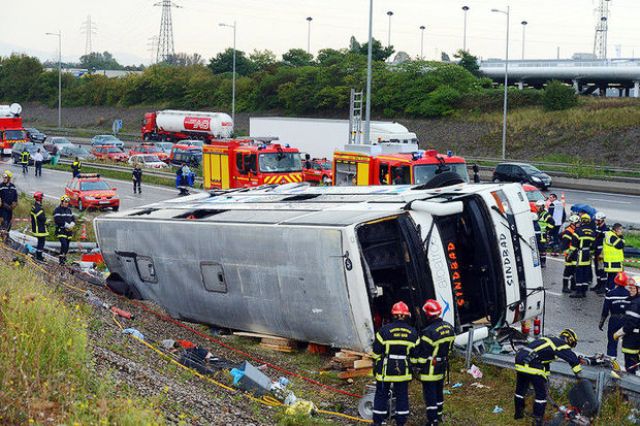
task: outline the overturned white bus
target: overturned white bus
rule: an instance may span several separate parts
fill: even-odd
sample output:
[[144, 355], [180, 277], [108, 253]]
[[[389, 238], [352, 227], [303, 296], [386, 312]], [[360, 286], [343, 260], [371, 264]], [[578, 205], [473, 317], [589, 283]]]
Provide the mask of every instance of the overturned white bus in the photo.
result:
[[284, 186], [199, 194], [99, 217], [95, 221], [98, 241], [113, 280], [123, 282], [146, 299], [155, 301], [175, 317], [229, 328], [271, 334], [298, 340], [363, 351], [369, 350], [376, 330], [388, 317], [391, 305], [400, 299], [408, 303], [418, 327], [424, 321], [420, 307], [428, 297], [440, 300], [444, 307], [444, 317], [459, 329], [481, 320], [496, 326], [513, 323], [542, 314], [544, 300], [541, 271], [528, 202], [520, 184], [482, 185], [457, 184], [437, 189], [404, 186], [382, 187], [310, 187], [303, 183]]

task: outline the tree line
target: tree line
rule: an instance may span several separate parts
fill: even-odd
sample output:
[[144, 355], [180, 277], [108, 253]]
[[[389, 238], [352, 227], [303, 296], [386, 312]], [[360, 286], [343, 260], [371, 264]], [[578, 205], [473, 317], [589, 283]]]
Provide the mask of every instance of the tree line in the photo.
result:
[[[321, 49], [315, 57], [301, 49], [290, 49], [279, 61], [271, 51], [236, 52], [236, 111], [254, 111], [277, 110], [289, 114], [341, 114], [348, 111], [351, 87], [361, 91], [366, 82], [367, 43], [361, 44], [352, 38], [347, 49]], [[77, 78], [70, 74], [63, 74], [63, 106], [118, 106], [151, 105], [161, 108], [231, 110], [233, 49], [228, 49], [209, 60], [207, 66], [199, 55], [177, 55], [168, 62], [154, 65], [121, 78], [108, 78], [102, 75], [90, 74]], [[499, 109], [502, 100], [500, 88], [494, 88], [490, 80], [481, 76], [475, 57], [466, 52], [457, 52], [458, 63], [412, 60], [397, 64], [385, 62], [393, 53], [393, 47], [383, 47], [379, 40], [373, 40], [372, 47], [374, 62], [372, 108], [375, 114], [384, 116], [439, 117], [450, 115], [457, 110], [485, 110]], [[57, 71], [47, 71], [37, 58], [16, 54], [0, 59], [0, 99], [6, 102], [36, 101], [54, 106], [57, 101]], [[543, 92], [534, 90], [519, 91], [510, 89], [512, 107], [542, 104]], [[88, 64], [91, 60], [116, 61], [105, 53], [82, 58]]]

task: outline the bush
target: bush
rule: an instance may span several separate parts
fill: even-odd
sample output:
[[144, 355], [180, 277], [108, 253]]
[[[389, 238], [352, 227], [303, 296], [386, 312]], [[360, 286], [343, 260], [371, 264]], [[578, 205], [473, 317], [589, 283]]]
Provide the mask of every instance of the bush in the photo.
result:
[[556, 111], [569, 109], [577, 105], [577, 96], [573, 88], [562, 83], [562, 82], [554, 80], [548, 83], [544, 91], [543, 100], [543, 106], [546, 111]]

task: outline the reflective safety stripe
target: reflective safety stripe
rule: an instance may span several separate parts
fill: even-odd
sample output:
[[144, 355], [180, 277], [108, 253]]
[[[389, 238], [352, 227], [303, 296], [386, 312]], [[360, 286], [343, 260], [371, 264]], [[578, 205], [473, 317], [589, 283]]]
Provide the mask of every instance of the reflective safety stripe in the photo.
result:
[[625, 314], [635, 318], [640, 318], [640, 314], [637, 313], [633, 311], [626, 311]]
[[547, 403], [547, 400], [541, 400], [535, 399], [534, 401], [536, 402], [534, 403], [545, 404]]
[[410, 411], [406, 410], [408, 411], [396, 411], [396, 414], [399, 415], [409, 415], [410, 413]]
[[420, 374], [420, 380], [429, 382], [443, 380], [444, 378], [444, 374], [431, 375], [429, 374]]
[[384, 411], [376, 410], [375, 409], [371, 411], [373, 412], [371, 413], [383, 415], [387, 414], [387, 411]]
[[426, 409], [429, 410], [436, 410], [439, 408], [436, 406], [427, 406]]
[[517, 398], [521, 399], [525, 399], [524, 396], [522, 396], [517, 394], [513, 395]]
[[574, 373], [578, 373], [582, 371], [582, 368], [580, 364], [578, 364], [573, 367], [572, 366], [572, 370]]
[[402, 375], [396, 376], [385, 376], [381, 374], [376, 374], [375, 379], [377, 380], [375, 381], [388, 382], [401, 382], [410, 381], [413, 379], [412, 378], [411, 374]]
[[622, 351], [623, 353], [628, 354], [636, 354], [640, 353], [640, 349], [634, 349], [624, 348], [623, 346]]
[[547, 371], [542, 369], [531, 367], [527, 364], [521, 365], [523, 364], [516, 364], [515, 366], [515, 370], [519, 372], [534, 375], [541, 376], [545, 378], [546, 378], [551, 374]]
[[390, 359], [404, 360], [408, 358], [407, 357], [406, 355], [401, 355], [389, 354], [388, 357]]

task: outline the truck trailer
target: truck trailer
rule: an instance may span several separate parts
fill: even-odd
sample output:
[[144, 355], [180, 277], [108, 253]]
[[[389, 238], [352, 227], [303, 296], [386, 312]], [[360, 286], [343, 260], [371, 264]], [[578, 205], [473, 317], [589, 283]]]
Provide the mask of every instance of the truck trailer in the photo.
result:
[[421, 307], [426, 299], [435, 298], [444, 306], [443, 316], [459, 330], [481, 321], [492, 327], [500, 327], [542, 314], [544, 302], [542, 275], [529, 206], [520, 184], [469, 185], [464, 183], [441, 188], [422, 186], [354, 187], [312, 187], [305, 183], [202, 193], [95, 218], [97, 240], [111, 274], [109, 280], [111, 288], [157, 302], [176, 318], [360, 351], [370, 351], [376, 330], [388, 320], [391, 305], [400, 300], [408, 304], [417, 328], [426, 323]]
[[[276, 117], [250, 117], [250, 136], [264, 136], [277, 137], [281, 143], [295, 146], [302, 152], [307, 153], [316, 158], [332, 158], [334, 151], [340, 150], [351, 140], [349, 133], [350, 129], [349, 120]], [[409, 143], [418, 144], [416, 133], [409, 132], [407, 128], [396, 122], [371, 121], [370, 144], [389, 143]]]
[[233, 133], [233, 122], [231, 118], [228, 114], [216, 112], [205, 112], [170, 110], [145, 113], [141, 133], [143, 140], [150, 141], [167, 141], [174, 142], [186, 139], [196, 139], [206, 141], [210, 141], [214, 139], [225, 138], [231, 137]]

